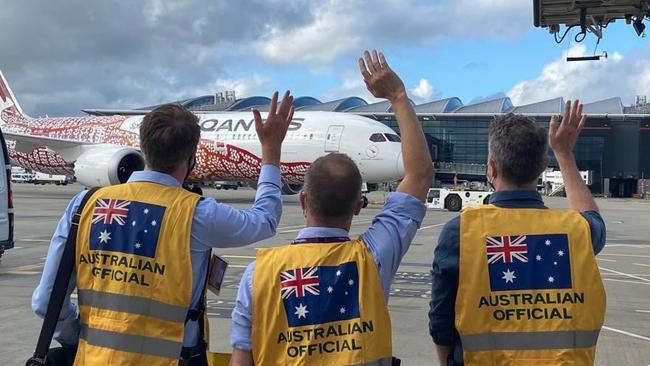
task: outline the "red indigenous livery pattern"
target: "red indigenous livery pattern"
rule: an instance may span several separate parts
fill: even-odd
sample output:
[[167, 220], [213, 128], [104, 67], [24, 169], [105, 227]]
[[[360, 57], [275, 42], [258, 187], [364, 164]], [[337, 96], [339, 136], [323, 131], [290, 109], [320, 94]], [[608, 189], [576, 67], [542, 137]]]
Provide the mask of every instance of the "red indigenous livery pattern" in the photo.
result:
[[[18, 111], [10, 100], [8, 92], [0, 82], [0, 97], [5, 107], [0, 113], [3, 130], [18, 134], [56, 139], [74, 140], [83, 143], [109, 144], [135, 148], [139, 148], [139, 137], [137, 133], [120, 128], [128, 117], [122, 116], [94, 117], [73, 117], [25, 119]], [[201, 139], [196, 156], [197, 165], [189, 180], [196, 181], [225, 180], [256, 181], [261, 170], [261, 158], [243, 148], [218, 141]], [[12, 163], [33, 170], [51, 174], [74, 174], [74, 162], [65, 161], [60, 155], [44, 147], [36, 147], [30, 152], [18, 152], [14, 141], [7, 140]], [[281, 163], [281, 170], [283, 178], [287, 183], [296, 184], [302, 183], [310, 162]]]

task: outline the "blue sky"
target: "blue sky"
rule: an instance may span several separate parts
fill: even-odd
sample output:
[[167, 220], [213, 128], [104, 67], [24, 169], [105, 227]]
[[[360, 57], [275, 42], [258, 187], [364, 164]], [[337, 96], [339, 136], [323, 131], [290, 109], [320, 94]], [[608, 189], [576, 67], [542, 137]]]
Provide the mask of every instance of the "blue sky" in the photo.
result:
[[311, 95], [324, 101], [349, 96], [360, 96], [372, 102], [358, 74], [356, 59], [366, 47], [384, 50], [393, 68], [402, 76], [412, 98], [418, 103], [456, 95], [466, 104], [486, 98], [509, 95], [515, 104], [525, 104], [561, 96], [589, 101], [620, 96], [625, 104], [631, 104], [637, 94], [650, 95], [650, 71], [648, 39], [637, 37], [632, 28], [620, 21], [609, 26], [598, 50], [609, 52], [609, 60], [588, 63], [565, 63], [564, 56], [592, 54], [596, 38], [591, 34], [583, 44], [566, 41], [558, 46], [546, 30], [532, 27], [532, 0], [243, 0], [230, 2], [206, 0], [159, 0], [90, 2], [82, 0], [68, 0], [54, 4], [47, 2], [1, 0], [0, 66], [25, 110], [32, 115], [79, 115], [82, 108], [130, 108], [149, 105], [232, 89], [240, 96], [269, 95], [276, 89], [291, 89], [295, 95]]

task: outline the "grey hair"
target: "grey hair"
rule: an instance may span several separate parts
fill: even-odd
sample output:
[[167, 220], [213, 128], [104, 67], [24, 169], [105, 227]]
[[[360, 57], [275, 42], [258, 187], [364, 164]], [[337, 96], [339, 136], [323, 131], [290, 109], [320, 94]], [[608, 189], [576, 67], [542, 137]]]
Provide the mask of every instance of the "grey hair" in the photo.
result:
[[548, 140], [546, 130], [539, 126], [534, 119], [511, 113], [494, 119], [489, 128], [489, 151], [499, 168], [499, 172], [504, 180], [517, 186], [521, 186], [536, 180], [545, 168], [547, 162], [546, 157], [548, 146]]

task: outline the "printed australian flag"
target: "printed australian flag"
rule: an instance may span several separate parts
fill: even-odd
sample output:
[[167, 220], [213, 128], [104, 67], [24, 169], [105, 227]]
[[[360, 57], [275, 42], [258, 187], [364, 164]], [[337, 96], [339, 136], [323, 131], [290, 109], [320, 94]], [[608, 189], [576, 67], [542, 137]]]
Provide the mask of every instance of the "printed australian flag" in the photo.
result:
[[119, 252], [127, 254], [132, 254], [154, 258], [156, 251], [160, 229], [165, 211], [165, 207], [141, 202], [115, 199], [97, 199], [93, 211], [89, 242], [89, 249], [94, 250], [99, 250]]
[[486, 242], [487, 258], [489, 273], [491, 291], [528, 290], [564, 289], [572, 287], [568, 236], [564, 234], [545, 234], [538, 235], [496, 236], [487, 237]]
[[359, 294], [358, 271], [356, 262], [349, 262], [336, 266], [323, 266], [289, 269], [280, 273], [280, 281], [281, 287], [280, 291], [289, 326], [294, 327], [319, 324], [352, 319], [360, 317], [359, 308]]

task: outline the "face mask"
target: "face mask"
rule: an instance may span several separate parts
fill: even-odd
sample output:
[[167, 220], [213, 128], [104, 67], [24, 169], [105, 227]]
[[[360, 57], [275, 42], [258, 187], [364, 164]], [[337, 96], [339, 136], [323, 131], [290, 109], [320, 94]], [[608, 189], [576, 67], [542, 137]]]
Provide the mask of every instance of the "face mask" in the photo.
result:
[[495, 191], [495, 188], [492, 181], [489, 176], [486, 175], [486, 179], [489, 186], [491, 190], [491, 191]]
[[188, 162], [188, 170], [187, 172], [184, 180], [187, 181], [188, 178], [193, 170], [195, 166], [196, 161], [193, 156], [192, 156]]

